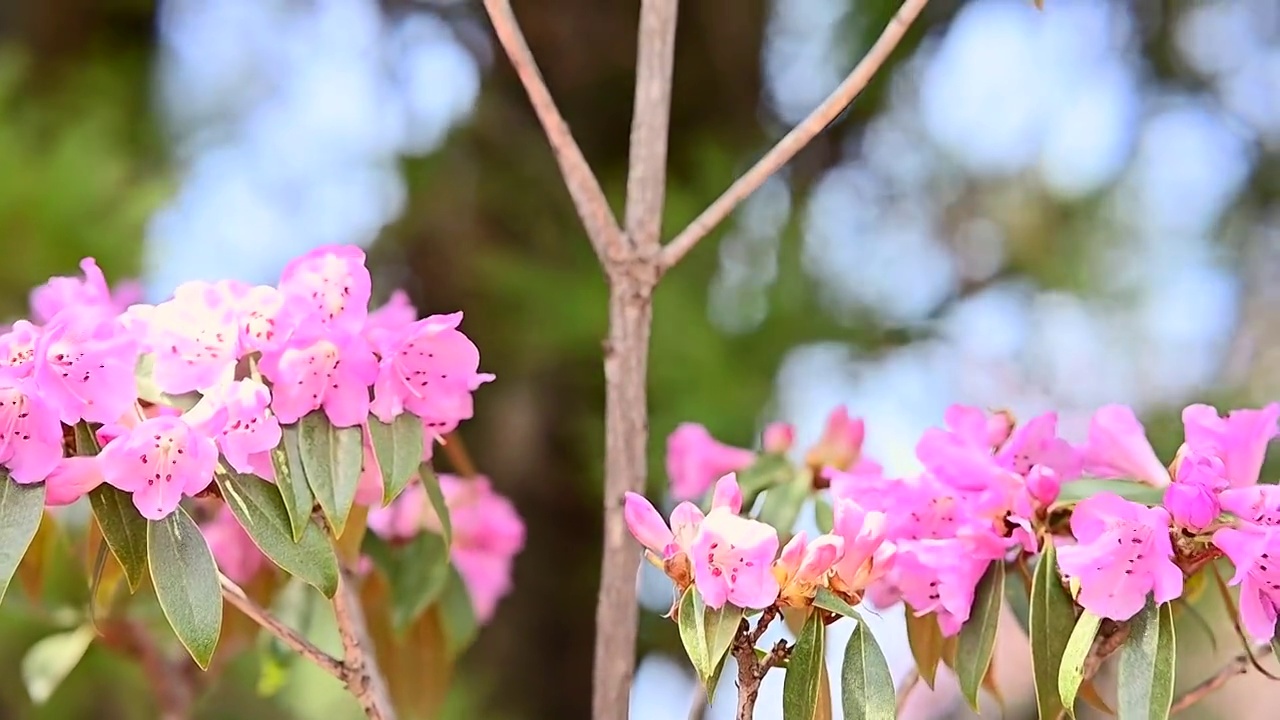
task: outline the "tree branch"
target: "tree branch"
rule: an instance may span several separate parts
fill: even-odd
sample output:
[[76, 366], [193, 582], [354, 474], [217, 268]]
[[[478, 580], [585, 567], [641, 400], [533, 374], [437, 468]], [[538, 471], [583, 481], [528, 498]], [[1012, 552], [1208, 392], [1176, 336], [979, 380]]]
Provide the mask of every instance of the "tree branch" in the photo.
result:
[[[1222, 687], [1233, 678], [1247, 673], [1251, 663], [1251, 653], [1242, 653], [1234, 658], [1216, 673], [1199, 684], [1175, 700], [1171, 707], [1170, 714], [1177, 713], [1190, 707]], [[1258, 648], [1258, 654], [1264, 656], [1271, 651], [1271, 645]]]
[[598, 180], [592, 171], [555, 103], [515, 17], [509, 0], [484, 0], [484, 5], [496, 35], [525, 89], [538, 119], [544, 130], [568, 190], [597, 256], [603, 264], [610, 258], [621, 258], [625, 250], [625, 241]]
[[743, 201], [792, 158], [844, 111], [869, 83], [923, 9], [928, 0], [905, 0], [872, 47], [841, 84], [807, 117], [796, 126], [747, 172], [736, 181], [683, 231], [663, 248], [660, 257], [661, 270], [665, 271], [677, 264], [697, 243], [717, 226]]
[[646, 256], [659, 250], [666, 183], [666, 170], [669, 136], [669, 120], [673, 79], [678, 0], [643, 0], [640, 13], [635, 90], [631, 131], [626, 203], [626, 234], [631, 246]]
[[396, 713], [390, 699], [389, 689], [372, 652], [373, 644], [368, 632], [362, 606], [352, 582], [352, 575], [343, 568], [338, 591], [335, 596], [333, 602], [338, 628], [344, 650], [345, 681], [349, 690], [359, 702], [369, 720], [396, 720]]
[[318, 666], [332, 676], [346, 682], [346, 669], [341, 661], [316, 646], [248, 597], [238, 585], [219, 571], [219, 579], [223, 598], [259, 625], [278, 638], [287, 646]]

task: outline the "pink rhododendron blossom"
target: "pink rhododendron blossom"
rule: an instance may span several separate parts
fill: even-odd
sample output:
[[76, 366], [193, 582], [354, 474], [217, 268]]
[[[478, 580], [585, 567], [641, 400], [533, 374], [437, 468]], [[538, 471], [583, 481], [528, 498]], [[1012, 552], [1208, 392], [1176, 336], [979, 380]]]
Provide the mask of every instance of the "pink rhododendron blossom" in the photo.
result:
[[113, 294], [107, 283], [105, 277], [93, 258], [84, 258], [80, 263], [84, 278], [62, 276], [54, 277], [31, 292], [30, 301], [32, 316], [38, 323], [46, 323], [63, 310], [70, 308], [82, 313], [93, 311], [105, 311], [109, 313], [117, 313], [141, 298], [141, 286], [135, 282], [120, 283]]
[[1087, 441], [1083, 451], [1085, 473], [1110, 478], [1131, 478], [1161, 488], [1172, 482], [1168, 470], [1158, 459], [1147, 438], [1143, 426], [1129, 407], [1121, 405], [1107, 405], [1097, 410], [1090, 423]]
[[903, 600], [909, 605], [916, 616], [935, 613], [943, 635], [949, 637], [957, 634], [970, 615], [977, 585], [992, 560], [968, 554], [965, 543], [950, 540], [934, 540], [912, 543], [894, 555], [894, 583]]
[[237, 336], [237, 355], [242, 357], [256, 351], [265, 353], [277, 350], [290, 340], [295, 330], [307, 315], [307, 306], [304, 300], [287, 295], [274, 287], [262, 285], [250, 286], [224, 280], [217, 285], [231, 308]]
[[1193, 532], [1202, 532], [1217, 518], [1221, 510], [1217, 494], [1228, 486], [1223, 462], [1217, 457], [1191, 454], [1185, 457], [1179, 462], [1176, 480], [1165, 489], [1164, 505], [1169, 511], [1174, 523]]
[[74, 456], [63, 458], [45, 480], [46, 494], [45, 502], [47, 506], [61, 506], [70, 505], [104, 482], [98, 457], [94, 456]]
[[1027, 475], [1026, 480], [1026, 488], [1027, 492], [1034, 502], [1041, 507], [1047, 507], [1057, 500], [1060, 493], [1062, 480], [1055, 471], [1048, 467], [1041, 465], [1035, 465]]
[[631, 533], [641, 545], [661, 558], [665, 558], [668, 550], [674, 540], [674, 535], [658, 511], [646, 498], [636, 493], [629, 492], [625, 494], [624, 509], [624, 519]]
[[238, 472], [264, 475], [271, 466], [270, 450], [280, 444], [282, 433], [279, 423], [269, 410], [271, 395], [267, 387], [256, 380], [246, 379], [228, 383], [209, 389], [198, 404], [188, 413], [187, 422], [201, 432], [214, 438], [226, 462]]
[[262, 357], [261, 373], [273, 382], [273, 396], [272, 409], [280, 422], [286, 424], [295, 422], [311, 411], [321, 408], [336, 427], [350, 427], [366, 422], [370, 409], [369, 390], [377, 375], [377, 361], [367, 343], [357, 335], [341, 338], [293, 342], [278, 354], [267, 354]]
[[0, 336], [0, 369], [9, 372], [12, 376], [22, 378], [30, 377], [35, 369], [34, 360], [41, 332], [40, 328], [25, 320], [17, 320], [8, 331]]
[[135, 375], [137, 343], [118, 321], [105, 320], [70, 309], [59, 314], [45, 327], [36, 351], [35, 381], [43, 398], [58, 411], [61, 421], [70, 425], [82, 419], [92, 422], [112, 423], [133, 407], [137, 394]]
[[783, 549], [772, 570], [775, 579], [780, 588], [780, 602], [796, 607], [806, 607], [815, 595], [817, 588], [823, 585], [835, 562], [839, 560], [844, 551], [844, 539], [838, 536], [829, 534], [820, 535], [810, 543], [803, 531], [793, 537]]
[[464, 479], [449, 475], [439, 475], [441, 490], [450, 514], [453, 531], [451, 560], [464, 580], [479, 620], [485, 623], [491, 618], [500, 599], [510, 591], [513, 559], [523, 548], [525, 540], [525, 525], [508, 499], [494, 492], [487, 478]]
[[780, 422], [773, 422], [766, 426], [763, 435], [762, 446], [765, 452], [781, 454], [789, 451], [794, 444], [795, 436], [795, 428], [791, 424]]
[[865, 434], [865, 422], [860, 418], [851, 418], [845, 406], [837, 406], [828, 416], [823, 433], [817, 444], [809, 450], [806, 456], [806, 464], [814, 468], [832, 468], [838, 470], [847, 470], [855, 465], [861, 455]]
[[381, 507], [384, 494], [384, 487], [381, 467], [376, 456], [367, 424], [362, 429], [362, 464], [354, 501], [358, 505]]
[[1239, 610], [1242, 626], [1259, 643], [1269, 643], [1276, 634], [1277, 610], [1280, 605], [1280, 566], [1276, 565], [1280, 557], [1280, 529], [1268, 527], [1243, 529], [1223, 528], [1214, 532], [1213, 543], [1226, 554], [1237, 570], [1229, 584], [1240, 586]]
[[741, 512], [743, 500], [743, 495], [734, 473], [730, 473], [720, 478], [713, 489], [712, 507], [724, 507], [736, 514]]
[[1005, 444], [996, 454], [996, 460], [1003, 467], [1025, 477], [1037, 466], [1042, 466], [1053, 471], [1061, 482], [1075, 480], [1081, 475], [1083, 461], [1076, 449], [1057, 435], [1057, 413], [1049, 412], [1034, 418], [1014, 431]]
[[834, 568], [844, 590], [851, 592], [860, 590], [876, 580], [886, 572], [892, 556], [892, 546], [884, 545], [889, 530], [886, 515], [878, 511], [867, 511], [851, 499], [840, 499], [834, 505], [834, 534], [843, 539], [843, 550]]
[[1220, 417], [1215, 409], [1207, 405], [1192, 405], [1185, 408], [1182, 415], [1186, 438], [1185, 448], [1197, 454], [1219, 457], [1224, 465], [1224, 476], [1232, 487], [1240, 487], [1257, 484], [1268, 443], [1280, 433], [1280, 403], [1271, 403], [1263, 408], [1234, 410], [1225, 417]]
[[143, 516], [152, 520], [162, 519], [176, 508], [183, 495], [193, 496], [205, 489], [212, 481], [218, 455], [214, 440], [196, 431], [179, 417], [158, 417], [144, 421], [125, 434], [115, 438], [102, 449], [99, 459], [105, 482], [132, 495], [134, 504]]
[[667, 439], [666, 467], [671, 483], [672, 496], [678, 500], [690, 500], [700, 497], [723, 475], [745, 469], [755, 461], [756, 454], [751, 451], [722, 444], [715, 440], [704, 426], [692, 423], [685, 423], [678, 426]]
[[1126, 500], [1112, 493], [1100, 493], [1077, 503], [1071, 518], [1071, 530], [1077, 541], [1076, 545], [1062, 545], [1058, 551], [1059, 564], [1065, 576], [1080, 581], [1078, 601], [1083, 607], [1100, 616], [1119, 621], [1127, 620], [1139, 612], [1152, 592], [1157, 603], [1163, 603], [1180, 596], [1183, 586], [1183, 573], [1172, 561], [1173, 549], [1169, 534], [1170, 516], [1164, 508], [1151, 508]]
[[173, 299], [154, 306], [140, 305], [130, 308], [126, 320], [144, 339], [143, 349], [154, 357], [153, 380], [157, 388], [163, 392], [175, 395], [208, 388], [231, 379], [237, 359], [238, 332], [234, 310], [220, 290], [210, 283], [195, 281], [178, 286]]
[[1218, 498], [1222, 509], [1235, 515], [1246, 523], [1264, 526], [1280, 526], [1280, 485], [1256, 485], [1230, 489], [1221, 493]]
[[219, 569], [230, 579], [238, 584], [244, 585], [253, 579], [269, 562], [227, 506], [223, 505], [211, 520], [201, 525], [201, 529]]
[[42, 398], [31, 381], [11, 377], [0, 371], [0, 465], [8, 469], [11, 476], [17, 483], [28, 484], [44, 480], [61, 462], [63, 455], [63, 434], [57, 411]]
[[449, 315], [434, 315], [386, 333], [379, 340], [382, 356], [378, 367], [372, 412], [385, 423], [406, 411], [422, 418], [438, 433], [447, 432], [447, 426], [470, 417], [473, 411], [471, 394], [482, 384], [495, 379], [492, 374], [478, 373], [479, 353], [473, 342], [457, 329], [462, 320], [462, 312]]
[[711, 511], [701, 523], [690, 553], [694, 571], [694, 581], [707, 607], [720, 608], [727, 602], [742, 608], [760, 609], [770, 606], [778, 597], [780, 589], [771, 569], [779, 544], [776, 530], [767, 524], [741, 517], [723, 507]]
[[368, 312], [368, 304], [371, 294], [371, 277], [365, 266], [365, 253], [355, 246], [325, 246], [314, 250], [290, 262], [283, 270], [279, 288], [284, 294], [302, 299], [310, 312], [309, 319], [326, 330], [346, 335], [356, 335], [362, 331]]
[[388, 342], [393, 341], [400, 330], [418, 320], [417, 310], [410, 301], [408, 295], [402, 290], [397, 289], [391, 295], [385, 304], [369, 313], [363, 329], [365, 337], [376, 351], [383, 355]]
[[950, 433], [960, 437], [966, 444], [986, 449], [990, 451], [1000, 447], [1006, 440], [1013, 428], [1012, 417], [1006, 412], [988, 413], [975, 407], [956, 404], [948, 407], [944, 412], [944, 424]]
[[409, 484], [392, 503], [384, 507], [370, 508], [367, 518], [367, 527], [378, 536], [388, 541], [400, 541], [412, 539], [424, 530], [426, 514], [429, 501], [425, 487], [419, 481]]

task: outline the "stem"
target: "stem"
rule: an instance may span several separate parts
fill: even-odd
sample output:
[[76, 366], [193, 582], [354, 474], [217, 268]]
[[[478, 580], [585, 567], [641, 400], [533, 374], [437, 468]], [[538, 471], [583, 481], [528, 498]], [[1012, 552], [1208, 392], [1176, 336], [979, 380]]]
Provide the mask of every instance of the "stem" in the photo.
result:
[[346, 669], [341, 661], [316, 646], [248, 597], [238, 585], [220, 572], [219, 577], [223, 598], [263, 628], [279, 639], [287, 646], [318, 666], [332, 676], [346, 682]]
[[[1250, 665], [1255, 661], [1253, 652], [1245, 652], [1235, 657], [1216, 673], [1191, 689], [1172, 703], [1170, 714], [1177, 713], [1190, 707], [1225, 685], [1228, 681], [1237, 676], [1247, 674]], [[1269, 643], [1256, 649], [1258, 656], [1264, 657], [1273, 650]]]
[[646, 256], [659, 250], [665, 193], [670, 111], [674, 66], [674, 53], [678, 5], [677, 0], [642, 0], [640, 12], [636, 75], [626, 197], [626, 234], [631, 246]]
[[797, 125], [748, 171], [736, 181], [683, 231], [663, 248], [660, 259], [661, 267], [664, 271], [674, 266], [704, 237], [725, 219], [738, 205], [755, 191], [842, 113], [866, 87], [923, 9], [928, 0], [905, 0], [871, 48], [845, 79], [814, 111]]
[[373, 644], [368, 632], [363, 610], [349, 573], [343, 569], [338, 591], [333, 600], [335, 614], [344, 651], [344, 664], [347, 687], [360, 703], [369, 720], [396, 720], [396, 715], [385, 680], [372, 653], [365, 651], [372, 648]]

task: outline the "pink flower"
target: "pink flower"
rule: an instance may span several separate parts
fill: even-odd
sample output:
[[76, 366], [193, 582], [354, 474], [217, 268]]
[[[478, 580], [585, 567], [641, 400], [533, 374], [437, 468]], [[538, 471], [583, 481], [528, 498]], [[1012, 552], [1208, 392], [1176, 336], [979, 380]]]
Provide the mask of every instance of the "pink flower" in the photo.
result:
[[977, 584], [993, 559], [972, 555], [966, 543], [952, 539], [914, 542], [899, 549], [894, 557], [894, 583], [902, 597], [918, 617], [934, 612], [944, 636], [955, 636], [970, 617]]
[[369, 313], [363, 329], [364, 336], [379, 354], [384, 352], [384, 343], [394, 338], [402, 329], [418, 320], [417, 310], [410, 301], [408, 295], [402, 290], [396, 289], [385, 304]]
[[6, 467], [15, 481], [24, 485], [43, 480], [58, 467], [63, 455], [63, 442], [62, 427], [56, 410], [48, 404], [29, 381], [17, 379], [0, 372], [0, 466]]
[[996, 460], [1001, 466], [1025, 477], [1038, 465], [1051, 469], [1062, 482], [1077, 479], [1081, 474], [1083, 462], [1078, 452], [1068, 443], [1057, 436], [1057, 413], [1049, 412], [1034, 418], [1014, 431], [1002, 449], [996, 453]]
[[468, 480], [449, 475], [439, 475], [441, 488], [453, 527], [453, 541], [451, 559], [466, 585], [478, 618], [483, 623], [492, 617], [500, 599], [510, 591], [513, 559], [523, 548], [525, 540], [525, 526], [510, 501], [494, 492], [488, 480], [482, 477]]
[[15, 376], [23, 378], [30, 377], [34, 371], [34, 359], [38, 343], [42, 332], [40, 328], [25, 320], [17, 320], [8, 332], [0, 336], [0, 370], [6, 369]]
[[292, 261], [284, 268], [278, 288], [286, 295], [299, 298], [304, 301], [310, 313], [309, 320], [327, 331], [337, 332], [343, 335], [358, 335], [363, 328], [368, 312], [368, 305], [371, 294], [371, 279], [365, 264], [365, 253], [354, 245], [320, 247]]
[[61, 506], [70, 505], [101, 484], [104, 480], [97, 456], [75, 456], [63, 458], [46, 480], [46, 506]]
[[850, 418], [846, 406], [838, 406], [829, 415], [820, 441], [806, 453], [806, 464], [815, 468], [833, 468], [837, 470], [847, 470], [855, 464], [861, 455], [865, 434], [865, 422], [860, 418]]
[[384, 333], [379, 341], [383, 355], [378, 368], [372, 412], [384, 422], [389, 422], [406, 410], [428, 422], [428, 427], [440, 432], [447, 426], [471, 417], [473, 411], [471, 394], [482, 384], [494, 379], [494, 375], [478, 372], [479, 352], [473, 342], [457, 329], [462, 320], [462, 312], [449, 315], [434, 315]]
[[1235, 566], [1236, 572], [1229, 584], [1240, 585], [1239, 610], [1243, 626], [1256, 641], [1263, 643], [1271, 641], [1276, 632], [1277, 610], [1280, 605], [1280, 567], [1273, 558], [1280, 561], [1280, 529], [1270, 527], [1244, 529], [1224, 528], [1217, 530], [1213, 537], [1214, 544], [1223, 551]]
[[277, 418], [268, 411], [272, 398], [267, 387], [256, 380], [246, 379], [217, 386], [208, 390], [201, 400], [189, 413], [187, 419], [190, 425], [202, 433], [213, 437], [228, 464], [238, 472], [253, 474], [263, 477], [270, 472], [271, 462], [269, 452], [281, 442], [282, 432]]
[[781, 590], [780, 597], [782, 602], [795, 607], [806, 607], [814, 596], [817, 588], [825, 583], [826, 577], [844, 552], [844, 540], [836, 535], [824, 534], [809, 542], [802, 530], [790, 540], [774, 563], [772, 573]]
[[884, 574], [892, 557], [892, 547], [884, 544], [888, 534], [887, 515], [878, 511], [867, 511], [851, 499], [841, 499], [836, 501], [834, 509], [834, 533], [843, 539], [843, 551], [834, 568], [844, 590], [851, 592], [861, 590]]
[[[697, 531], [704, 519], [703, 512], [690, 502], [682, 502], [672, 511], [670, 528], [657, 510], [646, 498], [638, 494], [629, 492], [624, 495], [624, 518], [633, 536], [659, 559], [670, 560], [680, 553], [688, 554]], [[739, 513], [743, 499], [741, 490], [733, 473], [723, 477], [717, 482], [712, 501], [712, 510], [723, 509], [733, 514]]]
[[1171, 481], [1168, 470], [1159, 460], [1146, 437], [1144, 428], [1129, 407], [1121, 405], [1107, 405], [1097, 410], [1090, 424], [1087, 441], [1083, 451], [1085, 472], [1095, 476], [1111, 478], [1132, 478], [1160, 488], [1167, 486]]
[[1264, 526], [1280, 526], [1280, 485], [1256, 485], [1226, 490], [1219, 495], [1221, 508], [1239, 517], [1243, 522]]
[[136, 343], [117, 321], [105, 319], [71, 309], [58, 314], [45, 328], [36, 351], [35, 379], [41, 396], [56, 408], [62, 422], [72, 425], [82, 419], [92, 422], [111, 423], [133, 408], [137, 395], [135, 372], [137, 353]]
[[157, 388], [163, 392], [175, 395], [208, 388], [232, 378], [237, 359], [238, 335], [234, 310], [221, 290], [208, 282], [192, 281], [178, 287], [173, 299], [155, 306], [141, 305], [131, 307], [126, 320], [142, 339], [143, 348], [154, 355], [153, 379]]
[[367, 422], [362, 427], [362, 462], [361, 471], [358, 481], [354, 502], [361, 505], [381, 507], [384, 494], [384, 487], [381, 468], [372, 444], [372, 439]]
[[944, 423], [949, 431], [963, 439], [966, 444], [991, 450], [1000, 447], [1008, 438], [1013, 428], [1012, 417], [1006, 412], [1002, 411], [989, 415], [979, 408], [955, 404], [948, 407], [944, 412]]
[[47, 323], [62, 310], [72, 308], [81, 313], [92, 310], [102, 310], [115, 314], [140, 297], [140, 287], [135, 283], [121, 283], [113, 297], [102, 272], [93, 258], [83, 258], [79, 264], [85, 278], [60, 276], [54, 277], [31, 292], [30, 301], [33, 318], [40, 323]]
[[194, 496], [205, 489], [212, 480], [218, 454], [214, 440], [192, 429], [182, 418], [164, 416], [146, 420], [122, 435], [112, 440], [102, 449], [99, 458], [104, 479], [109, 484], [133, 495], [134, 504], [143, 516], [152, 520], [162, 519], [176, 508], [183, 495]]
[[1176, 524], [1195, 533], [1202, 532], [1217, 518], [1221, 511], [1217, 493], [1228, 486], [1222, 461], [1218, 457], [1189, 454], [1178, 463], [1177, 480], [1167, 487], [1164, 497], [1164, 504]]
[[730, 473], [720, 478], [715, 485], [712, 502], [712, 507], [724, 507], [736, 514], [740, 513], [743, 501], [743, 495], [734, 473]]
[[768, 453], [782, 454], [789, 451], [794, 443], [795, 435], [795, 427], [787, 423], [775, 422], [766, 426], [763, 435], [763, 450]]
[[263, 568], [268, 567], [267, 559], [229, 509], [223, 504], [211, 520], [201, 525], [201, 531], [205, 538], [220, 570], [231, 580], [242, 585], [252, 580]]
[[1125, 500], [1112, 493], [1100, 493], [1077, 503], [1071, 518], [1071, 527], [1078, 544], [1061, 546], [1058, 552], [1060, 567], [1065, 575], [1080, 581], [1079, 603], [1095, 614], [1118, 621], [1128, 620], [1141, 610], [1153, 590], [1156, 603], [1163, 603], [1178, 597], [1182, 593], [1183, 573], [1172, 561], [1173, 551], [1169, 533], [1170, 515], [1164, 508], [1151, 508]]
[[1233, 410], [1224, 418], [1219, 416], [1215, 409], [1207, 405], [1191, 405], [1184, 409], [1183, 414], [1187, 448], [1196, 453], [1220, 457], [1225, 466], [1225, 475], [1231, 486], [1239, 487], [1257, 484], [1269, 442], [1280, 432], [1277, 422], [1280, 417], [1280, 403], [1272, 403], [1260, 409]]
[[668, 549], [674, 541], [674, 535], [659, 512], [646, 498], [636, 493], [629, 492], [625, 494], [624, 509], [624, 519], [630, 532], [641, 545], [661, 558], [666, 558]]
[[279, 353], [264, 354], [260, 368], [263, 375], [272, 381], [273, 410], [280, 423], [288, 424], [295, 422], [313, 410], [323, 408], [330, 421], [337, 427], [350, 427], [367, 421], [370, 405], [368, 392], [377, 375], [377, 361], [366, 342], [359, 336], [334, 336], [308, 341], [296, 338]]
[[666, 463], [673, 497], [678, 500], [691, 500], [703, 495], [717, 479], [727, 474], [743, 470], [754, 462], [756, 455], [751, 451], [722, 444], [715, 440], [701, 424], [685, 423], [678, 426], [667, 439], [667, 450]]
[[1057, 500], [1061, 489], [1061, 479], [1054, 470], [1046, 466], [1036, 464], [1026, 478], [1026, 489], [1028, 494], [1039, 507], [1047, 507]]
[[256, 351], [265, 353], [277, 350], [290, 339], [297, 326], [307, 315], [308, 306], [305, 300], [285, 294], [274, 287], [262, 285], [249, 286], [229, 281], [218, 282], [219, 290], [227, 297], [232, 308], [237, 338], [237, 355], [242, 357]]
[[691, 557], [694, 569], [694, 581], [707, 607], [717, 609], [727, 602], [746, 609], [762, 609], [773, 604], [778, 597], [780, 589], [771, 569], [779, 544], [776, 530], [768, 525], [736, 515], [725, 508], [717, 508], [707, 515], [700, 526], [692, 547]]
[[427, 508], [429, 502], [426, 490], [420, 482], [415, 481], [408, 485], [396, 499], [389, 506], [378, 508], [371, 508], [367, 517], [368, 529], [385, 540], [394, 541], [411, 539], [423, 531]]

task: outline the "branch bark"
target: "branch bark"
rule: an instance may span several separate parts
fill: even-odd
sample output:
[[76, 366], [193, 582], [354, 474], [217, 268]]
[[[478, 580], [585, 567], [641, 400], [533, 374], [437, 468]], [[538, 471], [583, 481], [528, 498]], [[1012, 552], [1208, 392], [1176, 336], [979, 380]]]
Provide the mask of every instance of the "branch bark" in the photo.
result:
[[732, 211], [801, 150], [847, 108], [869, 83], [926, 5], [929, 0], [905, 0], [872, 47], [841, 84], [808, 116], [797, 125], [764, 156], [697, 217], [688, 227], [663, 248], [660, 258], [661, 271], [666, 271], [678, 263], [704, 237], [723, 221]]
[[[1246, 652], [1237, 656], [1230, 661], [1215, 674], [1203, 681], [1174, 701], [1171, 707], [1170, 714], [1177, 713], [1190, 707], [1222, 687], [1233, 678], [1247, 673], [1252, 661], [1252, 653]], [[1264, 656], [1271, 651], [1271, 645], [1258, 648], [1258, 655]]]
[[220, 572], [219, 581], [224, 599], [270, 633], [281, 640], [284, 644], [339, 680], [346, 681], [346, 669], [341, 661], [316, 646], [248, 597], [238, 585]]
[[625, 241], [599, 182], [590, 167], [553, 99], [516, 19], [509, 0], [484, 0], [484, 5], [496, 35], [527, 93], [536, 115], [544, 130], [570, 195], [598, 258], [604, 263], [611, 257], [622, 259], [625, 249]]

